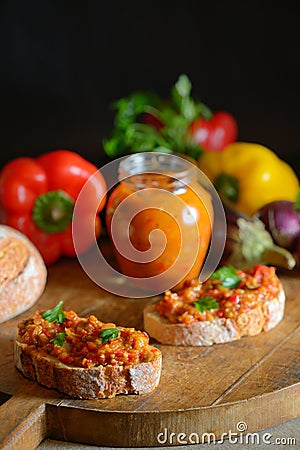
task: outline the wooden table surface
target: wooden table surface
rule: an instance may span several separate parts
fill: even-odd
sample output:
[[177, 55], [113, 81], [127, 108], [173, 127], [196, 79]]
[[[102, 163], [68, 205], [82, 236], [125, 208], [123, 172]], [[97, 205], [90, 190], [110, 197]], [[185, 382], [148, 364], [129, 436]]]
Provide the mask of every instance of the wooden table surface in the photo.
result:
[[49, 268], [47, 285], [43, 295], [31, 310], [1, 325], [0, 330], [0, 347], [2, 354], [2, 362], [0, 368], [0, 389], [3, 399], [9, 398], [0, 408], [0, 442], [4, 448], [25, 449], [48, 445], [62, 445], [63, 441], [100, 447], [140, 447], [160, 445], [167, 435], [165, 445], [176, 445], [186, 440], [184, 435], [193, 441], [207, 433], [211, 433], [219, 440], [224, 433], [245, 431], [252, 433], [292, 421], [300, 416], [300, 280], [299, 271], [279, 273], [287, 295], [284, 320], [274, 329], [255, 337], [248, 337], [232, 343], [199, 348], [163, 346], [157, 344], [163, 352], [163, 366], [160, 386], [150, 395], [118, 396], [112, 399], [96, 400], [75, 400], [27, 380], [15, 368], [13, 362], [13, 338], [18, 322], [29, 315], [36, 309], [53, 307], [59, 300], [63, 300], [65, 309], [73, 309], [81, 315], [94, 314], [104, 321], [115, 322], [120, 325], [142, 328], [142, 309], [154, 299], [134, 299], [117, 297], [103, 290], [90, 280], [76, 260], [63, 259]]
[[[300, 446], [300, 417], [284, 423], [261, 431], [250, 435], [245, 434], [241, 437], [232, 436], [230, 440], [228, 439], [218, 443], [211, 440], [210, 443], [196, 444], [188, 444], [184, 446], [170, 445], [163, 447], [167, 450], [213, 450], [238, 450], [242, 448], [254, 450], [269, 450], [276, 445], [275, 449], [298, 449]], [[118, 450], [118, 447], [101, 447], [82, 444], [70, 443], [49, 439], [45, 439], [37, 448], [37, 450], [91, 450], [96, 448], [106, 450]], [[157, 450], [157, 447], [148, 447], [148, 450]], [[238, 443], [237, 445], [236, 439], [238, 439]]]

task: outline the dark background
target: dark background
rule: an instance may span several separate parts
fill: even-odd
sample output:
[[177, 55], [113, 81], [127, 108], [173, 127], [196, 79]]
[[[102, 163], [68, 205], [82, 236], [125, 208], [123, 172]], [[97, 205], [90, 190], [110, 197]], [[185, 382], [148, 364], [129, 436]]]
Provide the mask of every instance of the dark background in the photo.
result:
[[300, 149], [300, 57], [300, 2], [296, 0], [274, 1], [179, 1], [115, 2], [90, 1], [80, 2], [46, 1], [11, 1], [0, 1], [1, 14], [0, 25], [1, 64], [0, 77], [2, 114], [0, 136], [1, 164], [16, 156], [27, 155], [32, 156], [59, 148], [67, 148], [78, 152], [96, 164], [101, 164], [105, 159], [100, 141], [111, 131], [113, 116], [110, 105], [114, 100], [138, 89], [154, 89], [161, 95], [167, 97], [173, 84], [181, 73], [187, 73], [193, 84], [193, 95], [209, 105], [214, 110], [229, 110], [236, 118], [239, 125], [239, 139], [266, 145], [293, 166], [300, 175], [300, 165], [298, 153]]

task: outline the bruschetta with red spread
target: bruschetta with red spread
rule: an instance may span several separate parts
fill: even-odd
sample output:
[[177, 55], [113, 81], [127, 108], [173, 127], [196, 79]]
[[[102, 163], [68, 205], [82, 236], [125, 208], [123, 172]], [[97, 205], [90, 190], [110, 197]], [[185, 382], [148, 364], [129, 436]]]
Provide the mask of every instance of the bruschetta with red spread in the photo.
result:
[[26, 320], [22, 321], [18, 326], [18, 334], [15, 341], [15, 365], [26, 377], [39, 383], [49, 388], [53, 388], [74, 398], [88, 399], [113, 397], [118, 394], [139, 394], [150, 393], [159, 383], [161, 371], [162, 355], [159, 349], [149, 344], [149, 337], [146, 332], [134, 329], [117, 326], [113, 323], [103, 323], [93, 315], [86, 318], [80, 317], [73, 311], [64, 311], [61, 301], [52, 310], [38, 311]]
[[186, 281], [182, 289], [177, 292], [166, 291], [162, 299], [144, 309], [144, 328], [151, 337], [163, 344], [189, 346], [205, 346], [233, 341], [245, 336], [253, 336], [273, 328], [280, 322], [284, 315], [285, 295], [282, 284], [276, 274], [275, 268], [262, 265], [256, 265], [246, 270], [237, 270], [231, 266], [221, 267], [213, 273], [211, 277], [201, 284], [198, 279]]

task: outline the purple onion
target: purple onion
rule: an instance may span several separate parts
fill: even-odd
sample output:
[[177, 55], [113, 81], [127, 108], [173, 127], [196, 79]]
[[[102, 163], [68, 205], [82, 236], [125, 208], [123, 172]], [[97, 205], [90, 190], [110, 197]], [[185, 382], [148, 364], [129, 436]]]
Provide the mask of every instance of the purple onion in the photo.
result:
[[255, 214], [264, 224], [267, 230], [271, 235], [275, 243], [280, 246], [289, 250], [293, 250], [296, 244], [296, 240], [300, 235], [300, 211], [295, 210], [295, 203], [287, 200], [277, 200], [269, 203], [265, 205]]

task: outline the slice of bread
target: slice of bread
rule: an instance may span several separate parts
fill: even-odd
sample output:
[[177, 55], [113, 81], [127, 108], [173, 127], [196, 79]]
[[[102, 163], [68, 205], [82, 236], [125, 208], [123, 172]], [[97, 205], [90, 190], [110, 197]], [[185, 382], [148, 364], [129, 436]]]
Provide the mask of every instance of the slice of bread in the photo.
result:
[[43, 292], [46, 284], [47, 274], [47, 270], [41, 255], [37, 249], [27, 237], [18, 231], [8, 226], [0, 225], [0, 283], [1, 287], [0, 294], [0, 323], [8, 320], [20, 314], [33, 306]]
[[[134, 362], [128, 361], [124, 363], [118, 355], [122, 349], [123, 341], [116, 346], [116, 339], [112, 339], [113, 345], [117, 350], [112, 363], [102, 363], [94, 362], [85, 366], [89, 353], [83, 355], [86, 357], [84, 361], [77, 358], [78, 353], [75, 352], [76, 362], [65, 363], [66, 354], [72, 354], [72, 344], [75, 334], [70, 332], [70, 326], [56, 323], [51, 325], [61, 333], [61, 328], [67, 337], [74, 336], [60, 347], [53, 343], [53, 337], [45, 341], [43, 334], [44, 324], [40, 313], [36, 313], [33, 317], [19, 324], [19, 333], [15, 340], [15, 350], [14, 355], [16, 367], [22, 372], [24, 376], [49, 388], [53, 388], [74, 398], [86, 399], [103, 398], [111, 398], [118, 394], [143, 394], [150, 393], [158, 386], [161, 372], [162, 356], [160, 350], [148, 344], [149, 336], [141, 348], [135, 346], [135, 336], [130, 344], [130, 339], [124, 341], [124, 350], [128, 353], [132, 350], [146, 352], [148, 357]], [[76, 345], [79, 350], [84, 343], [93, 346], [92, 356], [97, 355], [105, 346], [109, 349], [110, 342], [103, 343], [92, 328], [91, 323], [95, 324], [97, 320], [94, 316], [92, 321], [73, 315], [80, 324], [80, 331], [86, 326], [87, 331], [82, 339], [82, 344]], [[109, 324], [98, 321], [102, 329], [110, 327], [120, 330], [120, 334], [132, 333], [136, 336], [138, 332], [145, 337], [146, 333]], [[55, 351], [64, 353], [64, 358], [55, 355]], [[32, 343], [28, 343], [28, 331], [31, 335]], [[49, 326], [47, 334], [54, 335]], [[34, 323], [38, 324], [33, 332], [32, 328]], [[35, 333], [40, 329], [40, 336]], [[67, 314], [67, 321], [71, 320]]]
[[[285, 300], [285, 293], [281, 283], [277, 277], [273, 278], [276, 283], [275, 294], [263, 298], [262, 294], [254, 288], [248, 289], [252, 297], [257, 294], [257, 300], [255, 307], [249, 308], [245, 311], [238, 313], [232, 318], [226, 317], [221, 308], [221, 301], [222, 295], [218, 296], [220, 303], [219, 305], [220, 309], [215, 311], [207, 311], [209, 321], [199, 315], [197, 320], [192, 320], [188, 323], [184, 323], [178, 322], [174, 319], [170, 320], [159, 313], [159, 309], [156, 304], [149, 305], [145, 308], [143, 313], [144, 323], [144, 328], [151, 337], [161, 343], [167, 345], [190, 346], [209, 346], [215, 344], [220, 344], [237, 340], [244, 336], [255, 336], [263, 331], [267, 331], [275, 327], [282, 319], [284, 314]], [[172, 293], [168, 290], [162, 300], [172, 301], [172, 295], [175, 302], [183, 296], [182, 292], [178, 293]], [[201, 297], [201, 290], [198, 285], [193, 301]], [[231, 293], [232, 299], [237, 290], [233, 289]], [[221, 311], [220, 317], [217, 313]], [[247, 292], [247, 287], [243, 290]], [[188, 303], [192, 303], [185, 299]]]

